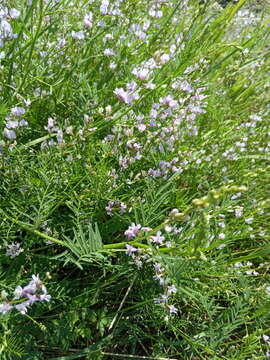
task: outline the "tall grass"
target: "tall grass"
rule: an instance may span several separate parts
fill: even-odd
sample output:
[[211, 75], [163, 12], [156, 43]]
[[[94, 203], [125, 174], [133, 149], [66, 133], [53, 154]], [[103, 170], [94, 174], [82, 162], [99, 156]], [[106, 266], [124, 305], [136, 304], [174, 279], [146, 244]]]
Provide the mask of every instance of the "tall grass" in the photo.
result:
[[223, 8], [213, 1], [181, 0], [126, 1], [84, 0], [3, 0], [0, 6], [0, 173], [1, 177], [0, 270], [1, 297], [0, 306], [0, 359], [7, 359], [213, 359], [264, 359], [270, 356], [269, 197], [269, 94], [269, 23], [269, 6], [265, 3], [250, 13], [248, 8], [255, 3], [243, 0]]

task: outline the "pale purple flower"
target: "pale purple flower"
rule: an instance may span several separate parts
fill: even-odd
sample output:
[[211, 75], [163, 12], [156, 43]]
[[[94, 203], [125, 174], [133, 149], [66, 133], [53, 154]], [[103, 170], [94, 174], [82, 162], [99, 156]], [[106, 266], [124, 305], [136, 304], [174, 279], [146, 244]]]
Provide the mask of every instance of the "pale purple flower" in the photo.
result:
[[127, 205], [121, 202], [120, 205], [120, 211], [119, 211], [122, 216], [125, 212], [126, 214]]
[[12, 309], [16, 309], [22, 314], [26, 314], [29, 307], [36, 302], [41, 301], [46, 301], [46, 302], [50, 301], [51, 297], [47, 292], [47, 289], [39, 278], [39, 275], [32, 275], [32, 279], [29, 284], [23, 287], [19, 286], [16, 287], [13, 294], [14, 294], [13, 300], [24, 299], [22, 302], [12, 306], [6, 303], [0, 305], [0, 312], [4, 313]]
[[132, 103], [132, 98], [129, 93], [122, 88], [117, 88], [114, 90], [114, 94], [118, 97], [118, 99], [127, 104], [131, 105]]
[[168, 301], [169, 297], [167, 294], [162, 294], [161, 297], [161, 301], [162, 303], [166, 303]]
[[24, 119], [23, 119], [19, 121], [19, 126], [27, 126], [28, 125], [28, 121], [27, 121]]
[[159, 263], [155, 263], [154, 266], [155, 271], [157, 272], [161, 272], [162, 270], [161, 264]]
[[19, 126], [19, 122], [16, 120], [10, 120], [6, 122], [6, 127], [9, 129], [15, 129]]
[[104, 4], [101, 4], [100, 9], [100, 14], [103, 15], [107, 15], [108, 13], [108, 6]]
[[114, 38], [112, 34], [109, 33], [104, 36], [104, 40], [103, 41], [113, 40]]
[[235, 217], [241, 217], [243, 214], [243, 208], [241, 207], [237, 208], [235, 210]]
[[240, 193], [242, 192], [239, 192], [231, 196], [231, 200], [234, 200], [239, 198], [239, 196], [240, 198], [242, 194]]
[[114, 56], [115, 54], [113, 49], [108, 48], [106, 49], [105, 49], [103, 53], [105, 57], [106, 56]]
[[253, 270], [247, 270], [246, 273], [247, 275], [258, 276], [259, 274], [257, 271]]
[[140, 132], [144, 132], [146, 128], [146, 125], [144, 124], [139, 124], [137, 127], [139, 131]]
[[177, 314], [178, 310], [174, 305], [168, 305], [168, 307], [171, 315], [172, 314]]
[[6, 302], [5, 302], [1, 304], [0, 305], [0, 313], [4, 314], [13, 308], [11, 305]]
[[145, 88], [153, 90], [154, 88], [155, 90], [155, 84], [152, 82], [150, 81], [145, 84]]
[[179, 85], [181, 86], [179, 86], [181, 90], [188, 93], [192, 92], [192, 88], [190, 84], [185, 80]]
[[165, 240], [164, 235], [163, 237], [161, 231], [158, 231], [155, 236], [151, 236], [150, 238], [152, 241], [153, 242], [159, 245], [162, 245], [163, 241]]
[[93, 25], [93, 14], [94, 13], [90, 12], [84, 16], [84, 27], [89, 28], [91, 28]]
[[267, 343], [268, 345], [269, 343], [270, 337], [267, 335], [263, 334], [262, 337], [263, 341]]
[[171, 248], [172, 247], [172, 243], [170, 241], [166, 241], [165, 244], [165, 245], [167, 248]]
[[163, 54], [160, 58], [160, 63], [163, 65], [169, 61], [170, 59], [170, 55], [168, 54]]
[[221, 244], [215, 248], [219, 249], [217, 250], [220, 250], [226, 247], [226, 245], [225, 244]]
[[28, 301], [25, 301], [21, 303], [14, 305], [14, 308], [20, 312], [20, 313], [24, 315], [25, 314], [27, 313], [27, 308], [31, 305], [31, 301], [27, 300]]
[[20, 247], [20, 243], [13, 243], [11, 244], [7, 244], [6, 246], [7, 250], [6, 251], [6, 255], [11, 256], [9, 257], [13, 258], [17, 256], [22, 252], [25, 250], [21, 248]]
[[165, 280], [163, 276], [163, 274], [157, 274], [153, 276], [153, 279], [157, 280], [162, 287], [165, 283]]
[[141, 230], [147, 232], [154, 230], [153, 229], [149, 227], [142, 227]]
[[9, 10], [9, 14], [12, 19], [17, 19], [20, 15], [20, 11], [14, 8], [13, 8]]
[[63, 142], [63, 131], [62, 130], [58, 130], [57, 132], [57, 136], [56, 136], [58, 144], [64, 143]]
[[112, 71], [113, 70], [116, 69], [117, 65], [115, 62], [110, 62], [109, 67]]
[[25, 109], [22, 107], [17, 106], [12, 108], [11, 109], [11, 114], [14, 116], [19, 117], [25, 114]]
[[66, 42], [65, 38], [59, 38], [58, 41], [58, 46], [60, 49], [64, 47], [66, 43]]
[[34, 283], [35, 285], [39, 287], [40, 286], [42, 285], [42, 281], [40, 280], [39, 275], [34, 275], [33, 273], [32, 278], [32, 279], [30, 283]]
[[168, 286], [168, 294], [175, 294], [177, 291], [177, 287], [176, 289], [175, 285], [172, 285]]
[[119, 159], [119, 165], [123, 170], [128, 168], [129, 166], [128, 159], [125, 155], [125, 157], [120, 156]]
[[11, 40], [14, 36], [12, 28], [8, 21], [4, 20], [6, 19], [1, 19], [0, 26], [0, 34], [3, 39]]
[[224, 240], [225, 238], [225, 234], [224, 233], [220, 233], [218, 237], [219, 237], [220, 240]]
[[145, 68], [137, 69], [136, 67], [132, 72], [132, 74], [136, 76], [139, 80], [144, 81], [146, 81], [148, 78], [150, 72], [149, 69]]
[[113, 202], [115, 201], [109, 201], [107, 207], [106, 205], [105, 209], [107, 213], [107, 215], [112, 216], [113, 216], [113, 212], [112, 211], [115, 203]]
[[74, 40], [78, 40], [81, 41], [85, 39], [85, 34], [83, 30], [81, 30], [77, 32], [73, 31], [72, 31], [71, 35]]
[[126, 254], [129, 256], [133, 257], [135, 252], [137, 252], [137, 248], [133, 247], [132, 245], [126, 244]]
[[131, 81], [131, 82], [126, 84], [126, 87], [129, 92], [134, 92], [136, 90], [137, 86], [137, 85], [135, 81]]
[[14, 295], [13, 299], [15, 300], [20, 298], [22, 296], [23, 290], [21, 286], [17, 286], [14, 291], [13, 293]]
[[163, 16], [163, 12], [161, 10], [157, 10], [155, 9], [157, 8], [154, 7], [150, 8], [149, 12], [149, 16], [156, 18], [161, 18]]
[[136, 237], [138, 233], [141, 228], [141, 225], [139, 224], [135, 225], [133, 222], [132, 225], [126, 230], [124, 234], [125, 234], [125, 236], [129, 239]]
[[176, 108], [178, 105], [177, 101], [176, 101], [172, 95], [168, 95], [164, 98], [160, 98], [160, 103], [162, 103], [164, 105], [169, 107], [170, 108]]
[[141, 266], [142, 268], [143, 263], [140, 259], [136, 258], [134, 258], [134, 262], [136, 266], [140, 268]]

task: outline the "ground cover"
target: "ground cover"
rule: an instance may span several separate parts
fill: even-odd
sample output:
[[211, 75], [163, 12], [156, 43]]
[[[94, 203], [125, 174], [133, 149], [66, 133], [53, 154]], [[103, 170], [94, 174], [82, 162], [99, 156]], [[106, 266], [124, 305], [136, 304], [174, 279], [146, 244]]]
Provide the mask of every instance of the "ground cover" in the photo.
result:
[[269, 58], [270, 15], [268, 3], [239, 0], [223, 8], [214, 1], [202, 2], [191, 0], [116, 0], [28, 0], [24, 1], [8, 0], [0, 3], [0, 217], [0, 318], [0, 359], [7, 359], [190, 359], [263, 359], [270, 357], [269, 194], [270, 103]]

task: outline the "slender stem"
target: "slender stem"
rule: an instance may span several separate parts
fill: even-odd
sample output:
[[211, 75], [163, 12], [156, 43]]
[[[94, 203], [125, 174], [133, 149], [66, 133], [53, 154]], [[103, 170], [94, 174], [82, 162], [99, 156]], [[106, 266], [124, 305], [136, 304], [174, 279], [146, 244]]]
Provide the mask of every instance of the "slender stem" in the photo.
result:
[[0, 208], [0, 213], [12, 222], [17, 225], [18, 225], [27, 231], [28, 231], [47, 240], [55, 243], [59, 245], [66, 246], [66, 243], [60, 240], [43, 233], [35, 229], [29, 225], [25, 223], [13, 218], [8, 215], [1, 209]]
[[39, 13], [40, 15], [38, 20], [37, 29], [30, 48], [29, 55], [27, 61], [26, 67], [25, 74], [18, 89], [17, 90], [14, 96], [20, 92], [24, 85], [29, 72], [28, 70], [31, 62], [34, 49], [37, 39], [38, 39], [40, 30], [42, 25], [43, 17], [43, 0], [40, 0], [40, 11]]

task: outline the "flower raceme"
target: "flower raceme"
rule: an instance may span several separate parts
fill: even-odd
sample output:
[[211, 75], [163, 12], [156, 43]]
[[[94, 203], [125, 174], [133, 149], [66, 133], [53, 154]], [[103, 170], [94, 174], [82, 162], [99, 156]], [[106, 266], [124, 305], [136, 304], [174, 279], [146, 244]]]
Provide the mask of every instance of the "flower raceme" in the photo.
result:
[[[153, 263], [154, 273], [153, 279], [157, 281], [162, 288], [163, 292], [159, 298], [155, 298], [154, 301], [155, 303], [160, 305], [166, 309], [169, 315], [177, 315], [178, 310], [173, 304], [169, 304], [170, 299], [173, 295], [177, 293], [177, 289], [175, 285], [170, 283], [170, 279], [166, 276], [165, 269], [161, 263], [157, 262], [151, 257], [150, 252], [144, 253], [142, 249], [127, 243], [126, 246], [126, 255], [132, 258], [133, 261], [138, 268], [142, 267], [144, 263]], [[139, 224], [132, 223], [129, 227], [124, 233], [127, 239], [130, 240], [135, 238], [139, 236], [141, 232], [148, 232], [154, 230], [147, 227], [143, 227]], [[156, 235], [149, 236], [149, 240], [156, 249], [164, 245], [168, 248], [172, 246], [171, 241], [165, 241], [165, 237], [161, 231], [157, 231]], [[168, 317], [166, 315], [166, 320]]]
[[[40, 279], [38, 275], [32, 275], [32, 279], [27, 285], [23, 287], [19, 286], [16, 287], [13, 294], [13, 300], [9, 301], [8, 302], [6, 294], [2, 293], [2, 297], [4, 301], [0, 306], [0, 313], [4, 314], [10, 310], [14, 309], [18, 310], [22, 314], [26, 314], [30, 306], [31, 306], [36, 302], [40, 302], [44, 301], [49, 302], [52, 297], [47, 293], [47, 289]], [[20, 302], [17, 301], [24, 300]]]

